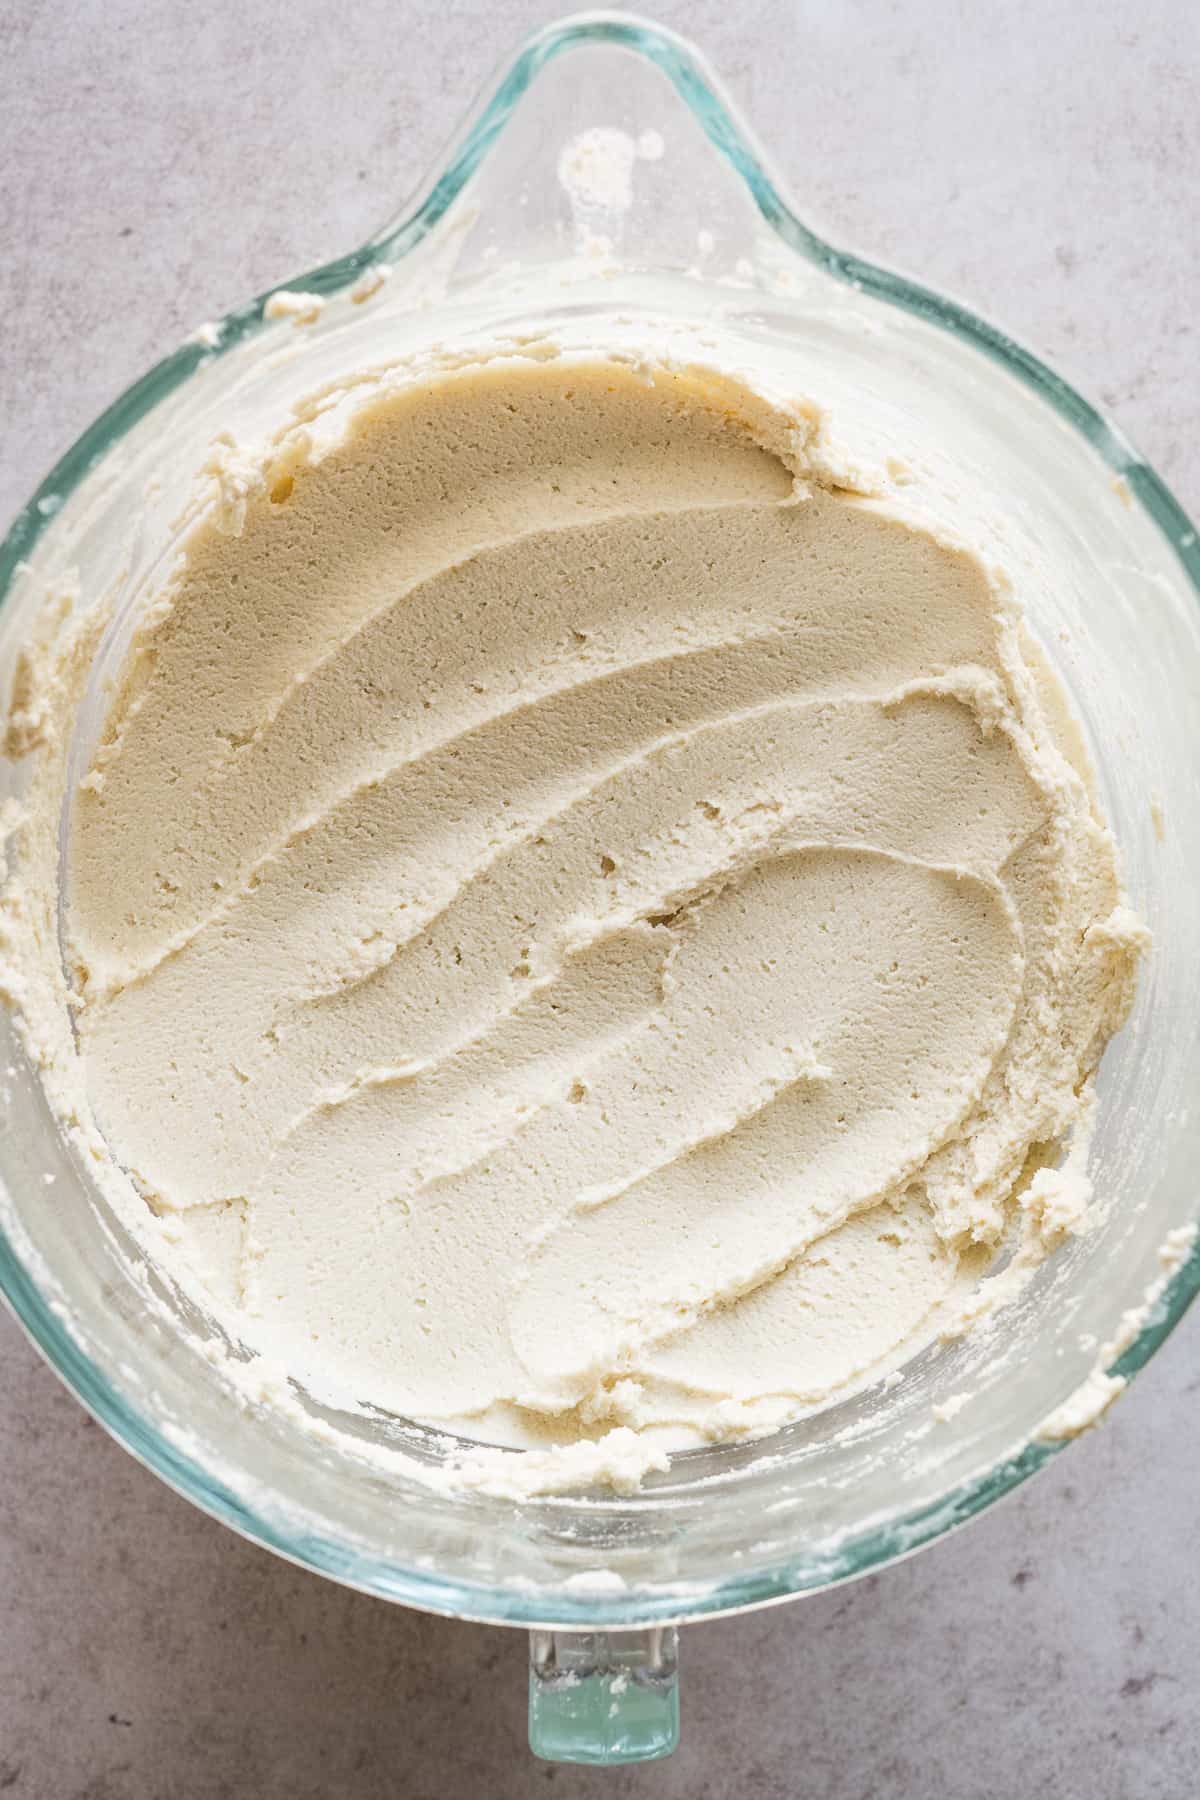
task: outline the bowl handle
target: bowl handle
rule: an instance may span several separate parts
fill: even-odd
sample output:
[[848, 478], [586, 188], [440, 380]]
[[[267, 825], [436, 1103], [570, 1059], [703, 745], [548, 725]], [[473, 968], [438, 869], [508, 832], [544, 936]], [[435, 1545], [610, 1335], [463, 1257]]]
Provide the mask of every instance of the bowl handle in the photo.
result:
[[644, 1629], [588, 1632], [536, 1629], [530, 1633], [528, 1732], [531, 1751], [543, 1760], [583, 1764], [614, 1765], [667, 1757], [677, 1746], [679, 1733], [678, 1638], [675, 1626], [657, 1626]]

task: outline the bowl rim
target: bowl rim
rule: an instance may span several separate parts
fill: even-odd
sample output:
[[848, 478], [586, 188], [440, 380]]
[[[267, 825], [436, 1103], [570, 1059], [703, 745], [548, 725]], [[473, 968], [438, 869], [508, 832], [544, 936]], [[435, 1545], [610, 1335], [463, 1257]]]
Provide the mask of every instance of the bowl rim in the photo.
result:
[[[695, 1595], [667, 1586], [585, 1596], [554, 1589], [519, 1590], [454, 1579], [370, 1555], [332, 1538], [282, 1528], [161, 1432], [93, 1362], [39, 1286], [10, 1236], [0, 1226], [0, 1293], [34, 1345], [79, 1400], [121, 1445], [181, 1496], [254, 1543], [352, 1588], [438, 1614], [518, 1626], [627, 1625], [693, 1619], [760, 1606], [859, 1577], [920, 1548], [975, 1516], [1044, 1467], [1068, 1440], [1036, 1441], [929, 1505], [848, 1534], [814, 1560], [792, 1554], [775, 1568], [751, 1575], [735, 1575]], [[1112, 422], [1023, 345], [970, 309], [899, 274], [832, 245], [803, 223], [758, 142], [701, 53], [679, 35], [633, 13], [604, 10], [566, 16], [531, 34], [473, 109], [412, 205], [359, 247], [284, 284], [323, 296], [341, 292], [378, 264], [393, 264], [414, 251], [440, 222], [499, 139], [517, 105], [547, 62], [590, 45], [624, 48], [657, 67], [741, 181], [762, 220], [793, 253], [841, 282], [950, 333], [986, 355], [1037, 394], [1099, 454], [1166, 541], [1200, 596], [1200, 546], [1196, 530], [1170, 490]], [[263, 328], [265, 304], [276, 284], [164, 358], [122, 393], [67, 450], [16, 517], [0, 547], [0, 605], [53, 516], [103, 456], [194, 374]], [[1200, 1243], [1196, 1239], [1112, 1372], [1128, 1381], [1150, 1360], [1200, 1291]]]

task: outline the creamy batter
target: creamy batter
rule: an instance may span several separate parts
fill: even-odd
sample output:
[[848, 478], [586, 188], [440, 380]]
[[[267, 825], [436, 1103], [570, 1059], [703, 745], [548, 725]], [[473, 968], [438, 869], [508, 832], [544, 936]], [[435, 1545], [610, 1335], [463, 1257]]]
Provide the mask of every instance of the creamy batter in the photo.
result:
[[332, 445], [297, 426], [259, 460], [217, 450], [214, 497], [128, 650], [101, 738], [72, 806], [66, 923], [84, 1087], [111, 1152], [160, 1221], [161, 1253], [244, 1338], [322, 1398], [375, 1406], [477, 1439], [533, 1447], [590, 1476], [632, 1480], [669, 1446], [759, 1432], [877, 1375], [956, 1316], [1002, 1243], [1041, 1255], [1079, 1222], [1087, 1185], [1052, 1173], [1106, 1041], [1126, 1013], [1144, 933], [1125, 902], [1074, 729], [1002, 575], [895, 489], [861, 492], [813, 408], [780, 406], [711, 371], [533, 354], [485, 360], [366, 400]]

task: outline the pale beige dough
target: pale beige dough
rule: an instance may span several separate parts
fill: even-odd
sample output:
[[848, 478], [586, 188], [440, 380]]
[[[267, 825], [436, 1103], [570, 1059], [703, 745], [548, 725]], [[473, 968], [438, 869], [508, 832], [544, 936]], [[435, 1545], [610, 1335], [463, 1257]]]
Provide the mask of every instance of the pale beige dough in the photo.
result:
[[161, 1216], [176, 1269], [310, 1389], [481, 1437], [544, 1448], [629, 1427], [648, 1449], [757, 1431], [850, 1390], [926, 1338], [1021, 1213], [1022, 1177], [1069, 1134], [1104, 1044], [1127, 1010], [1141, 934], [1121, 895], [1111, 838], [1090, 797], [1083, 748], [1001, 575], [907, 500], [846, 490], [812, 409], [780, 407], [711, 372], [552, 357], [494, 359], [372, 398], [319, 454], [299, 432], [257, 462], [218, 454], [220, 493], [132, 646], [70, 825], [69, 937], [85, 1088], [113, 1153]]

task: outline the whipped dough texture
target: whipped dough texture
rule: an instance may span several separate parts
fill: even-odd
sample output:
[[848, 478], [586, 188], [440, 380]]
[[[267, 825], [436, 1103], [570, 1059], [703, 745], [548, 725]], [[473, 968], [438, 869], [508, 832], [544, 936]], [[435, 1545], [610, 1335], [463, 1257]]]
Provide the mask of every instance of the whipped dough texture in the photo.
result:
[[375, 1407], [477, 1440], [532, 1449], [530, 1485], [635, 1479], [670, 1447], [760, 1433], [883, 1372], [961, 1314], [1001, 1245], [1040, 1257], [1081, 1220], [1088, 1185], [1053, 1173], [1104, 1046], [1128, 1007], [1143, 932], [1125, 902], [1073, 726], [1002, 574], [884, 480], [875, 492], [834, 453], [816, 409], [774, 403], [713, 370], [528, 353], [494, 357], [369, 394], [332, 444], [294, 424], [258, 459], [218, 449], [213, 494], [125, 653], [99, 742], [71, 800], [65, 936], [82, 1088], [115, 1163], [131, 1176], [161, 1259], [245, 1341], [322, 1399]]

